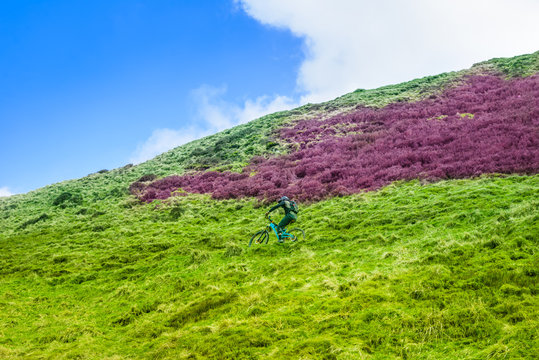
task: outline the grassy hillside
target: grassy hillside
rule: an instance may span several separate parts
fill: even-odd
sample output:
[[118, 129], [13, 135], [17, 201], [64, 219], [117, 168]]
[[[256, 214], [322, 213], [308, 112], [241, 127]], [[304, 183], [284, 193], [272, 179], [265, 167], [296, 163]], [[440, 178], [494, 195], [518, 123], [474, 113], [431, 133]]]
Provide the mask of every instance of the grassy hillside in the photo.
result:
[[50, 185], [29, 193], [0, 199], [0, 228], [11, 228], [12, 220], [4, 221], [6, 208], [17, 206], [24, 209], [20, 215], [27, 220], [39, 212], [48, 210], [54, 198], [64, 192], [75, 192], [81, 195], [84, 202], [92, 203], [111, 200], [114, 202], [127, 197], [129, 184], [146, 174], [154, 174], [159, 177], [183, 173], [195, 169], [207, 169], [240, 171], [250, 160], [253, 156], [267, 156], [286, 153], [290, 150], [286, 143], [281, 143], [275, 133], [278, 129], [301, 120], [313, 118], [326, 118], [336, 114], [348, 113], [358, 106], [378, 108], [394, 103], [411, 102], [424, 99], [460, 84], [465, 76], [474, 74], [495, 73], [510, 78], [522, 75], [529, 76], [539, 72], [539, 51], [532, 54], [508, 58], [493, 59], [476, 65], [470, 69], [417, 79], [407, 82], [369, 90], [361, 89], [328, 102], [319, 104], [309, 104], [293, 110], [271, 114], [214, 135], [178, 147], [136, 166], [129, 164], [122, 168], [109, 171], [103, 170], [83, 178]]
[[348, 113], [321, 118], [302, 119], [278, 131], [278, 137], [290, 145], [290, 153], [277, 156], [255, 157], [240, 173], [228, 171], [199, 171], [177, 176], [171, 176], [149, 182], [139, 180], [130, 187], [131, 191], [145, 202], [188, 193], [210, 193], [216, 199], [255, 197], [263, 201], [276, 199], [285, 193], [299, 201], [311, 201], [377, 189], [396, 180], [412, 179], [435, 180], [466, 178], [486, 173], [508, 173], [535, 174], [539, 169], [539, 139], [536, 135], [539, 130], [539, 76], [507, 80], [493, 75], [467, 76], [460, 85], [418, 102], [392, 104], [380, 109], [361, 107]]
[[[539, 52], [508, 59], [493, 59], [463, 71], [434, 76], [372, 90], [359, 90], [323, 104], [309, 104], [294, 110], [272, 114], [172, 150], [142, 164], [97, 173], [0, 200], [0, 358], [13, 359], [276, 359], [532, 359], [539, 344], [538, 257], [539, 199], [537, 103]], [[271, 176], [283, 168], [294, 182], [310, 170], [317, 183], [299, 182], [296, 195], [304, 194], [298, 225], [306, 230], [307, 238], [303, 242], [246, 247], [251, 234], [265, 226], [264, 213], [274, 194], [281, 192]], [[169, 179], [192, 180], [164, 187], [166, 199], [143, 202], [135, 195]], [[332, 152], [347, 155], [345, 161], [326, 157]], [[246, 197], [247, 183], [259, 192]], [[172, 190], [182, 195], [169, 197]]]
[[249, 233], [264, 226], [263, 211], [254, 201], [214, 201], [203, 195], [192, 195], [165, 205], [150, 204], [134, 208], [115, 207], [69, 214], [62, 222], [32, 224], [0, 243], [0, 313], [0, 356], [10, 358], [383, 358], [531, 358], [537, 345], [538, 308], [537, 293], [539, 214], [539, 176], [509, 176], [443, 182], [423, 185], [416, 181], [388, 186], [381, 191], [322, 201], [301, 209], [301, 224], [307, 232], [306, 242], [246, 248]]

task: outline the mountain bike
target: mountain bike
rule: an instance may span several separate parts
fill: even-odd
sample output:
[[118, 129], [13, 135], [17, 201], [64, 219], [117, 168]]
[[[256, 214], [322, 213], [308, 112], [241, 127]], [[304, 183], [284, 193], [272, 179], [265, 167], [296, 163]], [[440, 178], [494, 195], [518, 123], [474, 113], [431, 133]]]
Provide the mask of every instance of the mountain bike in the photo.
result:
[[283, 242], [287, 240], [294, 242], [298, 240], [305, 240], [305, 231], [299, 228], [294, 228], [290, 230], [283, 229], [280, 238], [279, 237], [277, 229], [277, 225], [268, 215], [269, 223], [264, 230], [259, 231], [252, 236], [249, 242], [249, 247], [253, 244], [267, 244], [269, 240], [271, 230], [275, 234], [279, 242]]

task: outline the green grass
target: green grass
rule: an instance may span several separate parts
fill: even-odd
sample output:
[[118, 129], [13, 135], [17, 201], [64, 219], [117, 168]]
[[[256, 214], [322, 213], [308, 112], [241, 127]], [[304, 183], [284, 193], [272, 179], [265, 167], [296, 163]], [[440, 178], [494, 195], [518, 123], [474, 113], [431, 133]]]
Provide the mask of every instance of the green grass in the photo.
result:
[[533, 75], [539, 72], [539, 50], [537, 52], [510, 58], [496, 58], [473, 65], [477, 68], [492, 69], [505, 74], [508, 78], [517, 77], [524, 77]]
[[[263, 209], [255, 200], [216, 201], [202, 195], [192, 195], [164, 203], [136, 205], [127, 198], [119, 202], [114, 196], [91, 204], [85, 202], [48, 208], [47, 217], [21, 227], [24, 217], [4, 203], [4, 229], [0, 243], [0, 357], [50, 359], [210, 358], [379, 359], [506, 359], [533, 358], [537, 348], [538, 308], [537, 294], [539, 214], [539, 176], [498, 176], [424, 184], [417, 181], [397, 183], [379, 191], [303, 205], [298, 226], [305, 228], [308, 237], [303, 243], [278, 245], [274, 240], [268, 245], [248, 249], [246, 245], [250, 234], [264, 226]], [[31, 219], [39, 218], [43, 209], [37, 208]]]

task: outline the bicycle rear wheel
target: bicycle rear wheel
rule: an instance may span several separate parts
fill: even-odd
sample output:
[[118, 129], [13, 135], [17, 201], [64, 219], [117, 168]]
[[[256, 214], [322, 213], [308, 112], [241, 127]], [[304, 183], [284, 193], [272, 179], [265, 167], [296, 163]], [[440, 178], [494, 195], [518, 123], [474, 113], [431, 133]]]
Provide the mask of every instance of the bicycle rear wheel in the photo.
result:
[[305, 240], [305, 231], [299, 228], [294, 228], [286, 232], [294, 236], [291, 239], [291, 241], [296, 242], [294, 241], [301, 240]]
[[253, 235], [250, 240], [248, 246], [250, 247], [253, 243], [256, 244], [263, 244], [265, 240], [266, 244], [267, 243], [269, 239], [269, 235], [267, 231], [268, 230], [261, 230]]

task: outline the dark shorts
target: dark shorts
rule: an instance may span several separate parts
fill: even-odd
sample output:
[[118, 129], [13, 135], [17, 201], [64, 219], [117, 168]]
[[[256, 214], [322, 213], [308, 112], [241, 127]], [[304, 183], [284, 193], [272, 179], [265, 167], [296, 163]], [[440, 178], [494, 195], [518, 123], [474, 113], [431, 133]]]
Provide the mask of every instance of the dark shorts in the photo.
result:
[[297, 215], [292, 213], [288, 213], [290, 214], [285, 215], [278, 225], [281, 230], [284, 230], [288, 224], [289, 225], [292, 221], [293, 222], [297, 220]]

